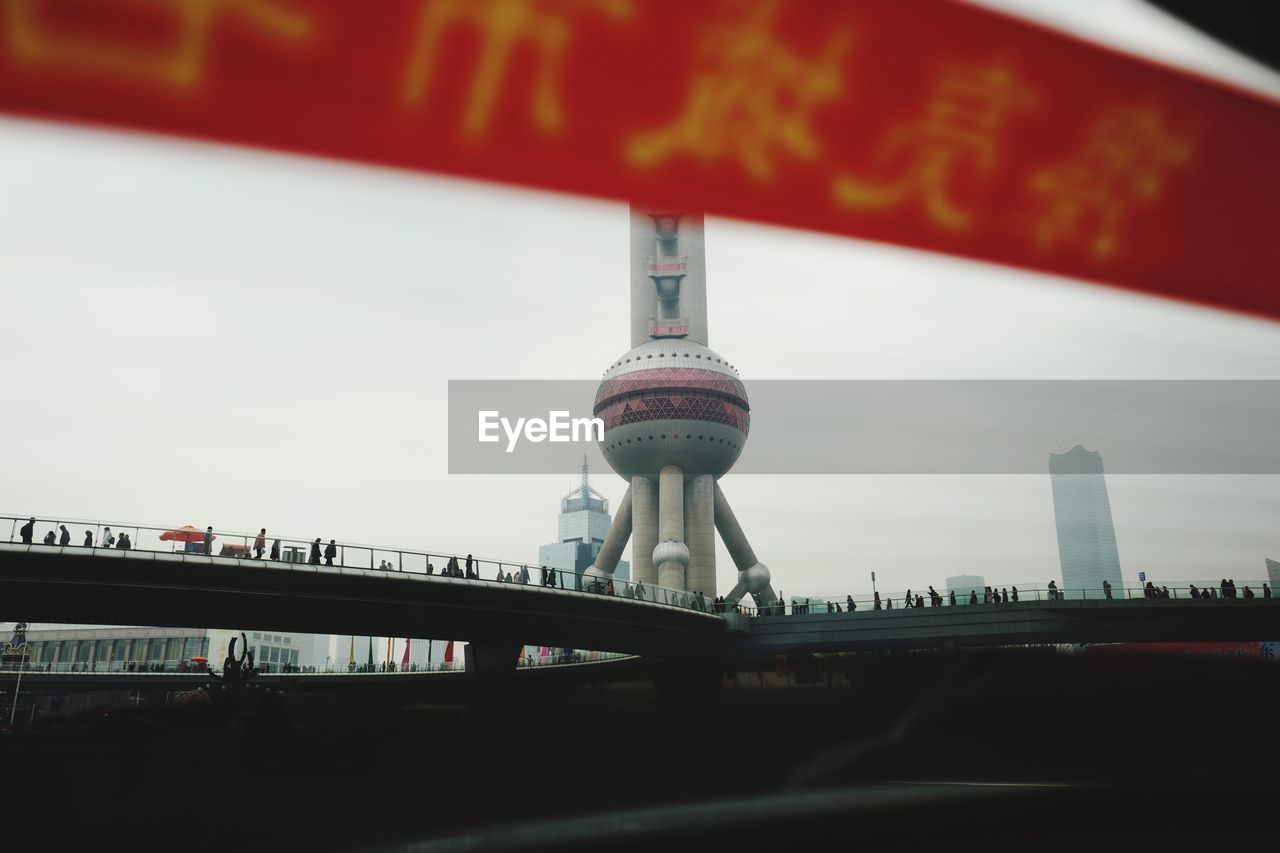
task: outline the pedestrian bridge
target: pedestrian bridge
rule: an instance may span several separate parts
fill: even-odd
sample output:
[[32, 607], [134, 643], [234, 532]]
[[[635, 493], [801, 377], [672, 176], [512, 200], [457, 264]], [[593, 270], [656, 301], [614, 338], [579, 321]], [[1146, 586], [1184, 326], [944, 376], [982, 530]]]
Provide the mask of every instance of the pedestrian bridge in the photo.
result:
[[399, 571], [285, 562], [189, 553], [0, 543], [0, 616], [37, 623], [133, 624], [172, 627], [234, 627], [238, 629], [413, 637], [440, 637], [471, 641], [476, 657], [483, 658], [490, 648], [514, 665], [519, 646], [526, 644], [663, 656], [708, 653], [726, 630], [726, 618], [698, 608], [694, 597], [657, 588], [626, 585], [613, 595], [543, 585], [500, 582]]
[[726, 637], [726, 644], [746, 655], [819, 652], [942, 649], [987, 646], [1083, 643], [1237, 641], [1280, 641], [1280, 603], [1275, 599], [1242, 599], [1138, 598], [1053, 600], [1043, 596], [1038, 600], [1024, 600], [1014, 603], [982, 604], [885, 610], [860, 609], [853, 612], [817, 612], [753, 617], [749, 632]]
[[[591, 579], [562, 574], [548, 586], [535, 566], [528, 583], [497, 581], [497, 576], [521, 578], [521, 564], [476, 560], [481, 579], [441, 575], [448, 559], [442, 555], [348, 544], [335, 545], [334, 565], [304, 561], [312, 541], [271, 539], [282, 559], [254, 558], [252, 533], [221, 536], [222, 554], [211, 555], [202, 537], [179, 550], [163, 538], [168, 529], [120, 525], [115, 530], [132, 532], [132, 549], [49, 544], [0, 543], [0, 617], [39, 623], [119, 624], [448, 638], [470, 641], [469, 668], [513, 668], [520, 645], [539, 645], [667, 657], [731, 657], [791, 653], [961, 648], [978, 646], [1077, 643], [1280, 640], [1280, 608], [1273, 599], [1230, 599], [1148, 598], [1072, 598], [1086, 591], [1066, 591], [1066, 600], [1039, 590], [1025, 590], [1021, 602], [846, 612], [812, 612], [808, 606], [790, 614], [719, 613], [689, 593], [624, 582], [584, 589]], [[87, 538], [102, 544], [107, 525], [79, 522]], [[33, 537], [38, 541], [61, 529], [60, 523], [43, 521]], [[24, 519], [6, 517], [16, 529]]]

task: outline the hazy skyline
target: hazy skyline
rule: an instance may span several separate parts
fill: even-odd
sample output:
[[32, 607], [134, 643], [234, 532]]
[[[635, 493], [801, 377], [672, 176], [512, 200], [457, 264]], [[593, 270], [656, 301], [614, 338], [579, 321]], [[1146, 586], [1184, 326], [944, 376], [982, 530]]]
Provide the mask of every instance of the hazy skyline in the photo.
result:
[[[593, 379], [627, 347], [627, 205], [185, 141], [0, 119], [0, 360], [7, 380], [2, 511], [204, 526], [366, 542], [535, 562], [538, 546], [554, 538], [558, 499], [573, 486], [573, 476], [448, 476], [444, 395], [448, 379]], [[842, 238], [707, 218], [709, 341], [749, 379], [1027, 378], [1280, 379], [1280, 324], [989, 265]], [[942, 586], [947, 575], [981, 574], [992, 584], [1042, 584], [1060, 576], [1047, 462], [1043, 476], [727, 476], [737, 515], [784, 595], [867, 594], [874, 569], [880, 590]], [[1264, 557], [1280, 555], [1280, 476], [1108, 476], [1124, 579], [1145, 571], [1158, 582], [1265, 578]], [[822, 306], [804, 326], [774, 321], [766, 297], [781, 286], [796, 303]], [[591, 480], [615, 508], [626, 484], [600, 469]], [[736, 573], [721, 545], [718, 554], [718, 588], [728, 591]], [[1062, 435], [1061, 444], [1108, 452], [1083, 435]]]

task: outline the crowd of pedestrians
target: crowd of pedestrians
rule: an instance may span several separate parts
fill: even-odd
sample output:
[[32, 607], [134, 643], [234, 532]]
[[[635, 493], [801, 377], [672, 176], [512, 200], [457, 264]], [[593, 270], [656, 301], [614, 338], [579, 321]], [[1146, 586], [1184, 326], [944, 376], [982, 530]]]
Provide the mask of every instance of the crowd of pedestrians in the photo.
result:
[[[927, 593], [917, 593], [909, 589], [899, 598], [873, 591], [871, 606], [875, 611], [899, 609], [987, 604], [1007, 604], [1020, 602], [1020, 592], [1016, 586], [1005, 587], [985, 586], [980, 595], [975, 588], [966, 594], [950, 590], [945, 597], [930, 585]], [[1218, 586], [1199, 589], [1193, 584], [1189, 588], [1189, 597], [1195, 599], [1237, 599], [1272, 599], [1272, 590], [1267, 582], [1262, 583], [1260, 591], [1255, 592], [1247, 584], [1238, 591], [1234, 580], [1223, 579]], [[810, 598], [794, 598], [789, 606], [791, 615], [805, 615], [814, 612], [815, 605], [828, 613], [854, 613], [858, 608], [858, 603], [848, 594], [843, 605], [837, 601], [824, 600], [817, 604]], [[1144, 599], [1169, 599], [1179, 597], [1166, 586], [1157, 586], [1148, 580], [1142, 588]], [[787, 611], [787, 604], [780, 598], [775, 605], [764, 605], [759, 608], [759, 615], [784, 615]], [[1044, 590], [1049, 601], [1066, 600], [1065, 591], [1059, 588], [1055, 580], [1050, 580]], [[1101, 592], [1104, 599], [1111, 601], [1114, 597], [1112, 583], [1103, 580]], [[1097, 590], [1080, 598], [1098, 600]], [[721, 609], [717, 598], [717, 612]]]
[[[927, 594], [907, 590], [897, 604], [901, 609], [984, 604], [1006, 604], [1019, 602], [1019, 588], [984, 586], [981, 598], [975, 589], [964, 595], [950, 589], [945, 597], [930, 584]], [[623, 585], [624, 596], [641, 600], [654, 600], [709, 612], [743, 611], [720, 595], [709, 606], [702, 592], [648, 591], [640, 581]], [[1201, 589], [1192, 584], [1188, 591], [1191, 599], [1273, 598], [1269, 583], [1262, 583], [1260, 593], [1255, 593], [1248, 584], [1238, 591], [1234, 579], [1223, 578], [1219, 584]], [[114, 533], [109, 526], [103, 526], [96, 543], [94, 530], [85, 530], [82, 547], [127, 550], [135, 547], [128, 532]], [[333, 566], [343, 553], [335, 538], [325, 542], [317, 536], [311, 543], [307, 560], [308, 564]], [[468, 553], [462, 563], [453, 555], [439, 571], [440, 576], [481, 581], [479, 561]], [[254, 538], [251, 552], [255, 558], [276, 561], [282, 559], [281, 539], [273, 539], [268, 550], [267, 530], [264, 526]], [[532, 575], [527, 565], [507, 570], [499, 563], [493, 578], [497, 582], [527, 585], [532, 582]], [[536, 569], [541, 587], [565, 589], [567, 573], [544, 565]], [[72, 534], [64, 523], [44, 534], [42, 545], [70, 546]], [[615, 596], [613, 579], [583, 577], [583, 590]], [[200, 545], [204, 554], [211, 554], [215, 535], [213, 527], [209, 525], [201, 535], [192, 530], [194, 541], [188, 541], [188, 551]], [[822, 601], [820, 605], [827, 613], [855, 612], [859, 607], [851, 595], [847, 595], [843, 606], [837, 601]], [[1142, 588], [1144, 599], [1166, 599], [1177, 597], [1167, 588], [1147, 581]], [[870, 604], [875, 611], [894, 609], [895, 599], [875, 591]], [[32, 517], [18, 530], [22, 544], [33, 544], [37, 519]], [[792, 600], [791, 613], [801, 615], [812, 613], [813, 601], [807, 598]], [[760, 615], [785, 614], [786, 602], [780, 595], [776, 602], [759, 608]], [[1066, 594], [1050, 579], [1046, 589], [1048, 600], [1063, 600]], [[1104, 579], [1101, 590], [1103, 599], [1113, 600], [1113, 585]], [[378, 567], [385, 571], [399, 570], [392, 562], [383, 559]], [[428, 557], [426, 568], [427, 575], [436, 575], [436, 569]], [[568, 580], [578, 589], [576, 577]]]

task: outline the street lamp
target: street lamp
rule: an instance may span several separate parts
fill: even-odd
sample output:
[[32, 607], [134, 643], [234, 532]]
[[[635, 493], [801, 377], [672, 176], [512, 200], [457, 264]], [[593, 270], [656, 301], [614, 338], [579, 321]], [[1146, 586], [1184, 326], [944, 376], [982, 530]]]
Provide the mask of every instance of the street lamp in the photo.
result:
[[24, 635], [19, 670], [15, 686], [15, 691], [12, 702], [10, 719], [9, 724], [11, 728], [14, 724], [17, 705], [19, 697], [22, 675], [25, 665], [25, 661], [29, 647], [29, 643], [25, 641], [25, 635]]

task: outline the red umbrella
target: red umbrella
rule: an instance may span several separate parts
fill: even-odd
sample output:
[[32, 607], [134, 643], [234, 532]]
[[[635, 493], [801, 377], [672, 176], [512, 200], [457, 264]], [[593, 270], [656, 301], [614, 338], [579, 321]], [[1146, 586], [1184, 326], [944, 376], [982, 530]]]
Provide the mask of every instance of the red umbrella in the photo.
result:
[[[186, 525], [175, 530], [166, 531], [158, 537], [162, 541], [195, 542], [204, 540], [205, 535], [205, 531], [198, 530], [190, 525]], [[211, 539], [217, 537], [211, 535]]]

